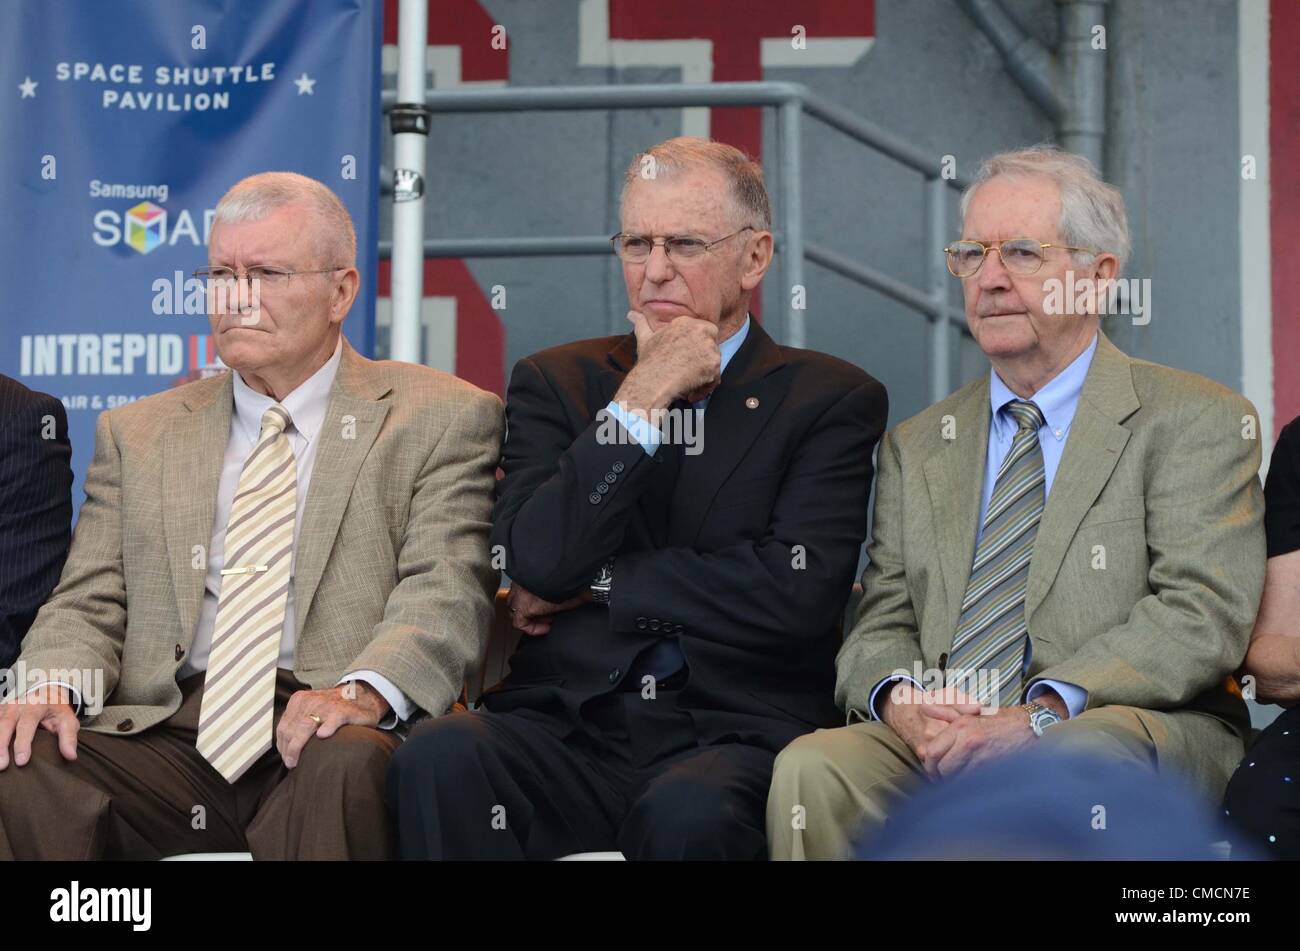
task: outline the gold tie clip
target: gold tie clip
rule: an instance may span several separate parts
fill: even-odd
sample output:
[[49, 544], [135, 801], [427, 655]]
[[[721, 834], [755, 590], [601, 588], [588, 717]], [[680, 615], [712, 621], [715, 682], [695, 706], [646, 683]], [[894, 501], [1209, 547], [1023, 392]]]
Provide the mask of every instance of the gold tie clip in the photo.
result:
[[248, 575], [269, 570], [269, 566], [265, 565], [247, 565], [234, 568], [230, 568], [222, 569], [220, 573], [222, 576], [243, 574]]

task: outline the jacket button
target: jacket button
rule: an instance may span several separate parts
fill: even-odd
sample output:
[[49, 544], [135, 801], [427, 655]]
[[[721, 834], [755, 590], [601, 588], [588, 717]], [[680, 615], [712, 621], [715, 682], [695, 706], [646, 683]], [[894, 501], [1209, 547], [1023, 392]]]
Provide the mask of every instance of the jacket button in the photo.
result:
[[116, 727], [119, 732], [129, 732], [133, 727], [133, 719], [127, 718], [119, 722]]
[[636, 627], [640, 630], [645, 630], [647, 626], [647, 619], [644, 617], [640, 617], [636, 619]]
[[602, 495], [606, 494], [610, 489], [609, 485], [604, 482], [596, 484], [595, 488], [598, 493]]
[[184, 654], [184, 650], [178, 643], [175, 647], [175, 658], [178, 662], [183, 658]]
[[622, 473], [625, 468], [625, 464], [621, 461], [616, 461], [612, 463], [611, 468], [614, 473]]
[[612, 485], [618, 479], [617, 475], [612, 472], [605, 474], [604, 478], [605, 482]]
[[593, 492], [593, 493], [589, 495], [589, 502], [594, 505], [600, 503], [602, 496], [599, 494]]
[[660, 630], [661, 624], [660, 619], [651, 619], [649, 623], [649, 627], [651, 631], [656, 631]]
[[610, 683], [613, 684], [617, 683], [620, 678], [622, 672], [620, 668], [616, 668], [611, 671], [608, 678]]
[[676, 624], [674, 628], [673, 633], [680, 634], [684, 632], [684, 627], [680, 624]]

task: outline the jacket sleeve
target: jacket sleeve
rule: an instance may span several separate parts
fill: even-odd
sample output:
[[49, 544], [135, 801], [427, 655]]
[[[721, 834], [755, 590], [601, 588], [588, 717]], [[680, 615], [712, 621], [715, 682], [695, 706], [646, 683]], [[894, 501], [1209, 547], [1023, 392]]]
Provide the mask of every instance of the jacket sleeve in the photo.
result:
[[37, 612], [57, 583], [69, 549], [72, 513], [71, 496], [72, 475], [66, 413], [60, 401], [43, 395], [29, 402], [9, 420], [0, 420], [0, 667], [8, 667], [19, 654], [21, 644]]
[[383, 616], [370, 641], [347, 670], [370, 670], [384, 676], [422, 709], [437, 716], [450, 708], [460, 693], [467, 669], [480, 664], [487, 644], [499, 575], [488, 550], [489, 514], [502, 433], [501, 401], [494, 394], [475, 392], [436, 442], [414, 483], [406, 532], [398, 557], [397, 583], [388, 596]]
[[661, 458], [649, 456], [612, 417], [601, 411], [594, 420], [571, 420], [559, 396], [534, 360], [524, 359], [514, 368], [507, 398], [507, 433], [493, 519], [492, 543], [505, 547], [505, 573], [544, 600], [563, 601], [588, 584], [602, 564], [619, 549], [640, 495], [661, 465]]
[[123, 567], [122, 532], [122, 459], [113, 429], [113, 411], [98, 416], [94, 456], [86, 474], [84, 500], [61, 579], [45, 605], [40, 609], [24, 643], [20, 659], [26, 664], [29, 680], [39, 675], [41, 680], [69, 680], [59, 672], [103, 670], [104, 697], [110, 696], [117, 685], [126, 630], [126, 594]]
[[1243, 660], [1262, 593], [1266, 562], [1262, 493], [1257, 474], [1262, 456], [1258, 438], [1244, 438], [1244, 418], [1259, 418], [1250, 402], [1235, 394], [1204, 406], [1187, 405], [1189, 419], [1174, 426], [1174, 443], [1151, 461], [1153, 470], [1146, 484], [1146, 532], [1149, 557], [1148, 583], [1153, 593], [1136, 602], [1126, 622], [1091, 639], [1074, 655], [1039, 674], [1034, 681], [1048, 679], [1076, 684], [1088, 691], [1088, 709], [1113, 703], [1157, 710], [1179, 708], [1235, 671]]
[[854, 711], [865, 720], [873, 718], [868, 704], [873, 686], [897, 670], [911, 671], [922, 658], [916, 613], [906, 581], [904, 557], [906, 528], [903, 516], [903, 477], [896, 439], [892, 432], [883, 438], [878, 455], [871, 545], [867, 548], [869, 563], [862, 577], [863, 594], [854, 626], [837, 656], [836, 703], [852, 718]]
[[611, 631], [636, 631], [636, 618], [648, 615], [678, 619], [690, 635], [754, 653], [783, 656], [788, 652], [802, 650], [836, 626], [848, 592], [866, 529], [872, 471], [871, 454], [886, 424], [888, 405], [885, 388], [870, 378], [848, 392], [823, 413], [791, 455], [764, 537], [705, 553], [681, 547], [626, 553], [616, 561], [610, 604]]

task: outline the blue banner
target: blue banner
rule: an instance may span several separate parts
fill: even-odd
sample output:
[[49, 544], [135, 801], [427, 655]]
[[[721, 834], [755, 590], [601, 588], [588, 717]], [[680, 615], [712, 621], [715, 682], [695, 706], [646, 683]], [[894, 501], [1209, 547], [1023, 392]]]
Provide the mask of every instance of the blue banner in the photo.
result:
[[361, 353], [373, 353], [379, 176], [381, 1], [371, 0], [9, 0], [0, 6], [0, 204], [5, 225], [0, 230], [0, 372], [62, 399], [69, 412], [77, 504], [92, 451], [96, 417], [105, 409], [221, 370], [212, 344], [201, 285], [190, 273], [205, 265], [212, 210], [220, 196], [239, 179], [262, 170], [292, 170], [325, 182], [345, 202], [356, 224], [362, 289], [344, 327], [347, 337]]

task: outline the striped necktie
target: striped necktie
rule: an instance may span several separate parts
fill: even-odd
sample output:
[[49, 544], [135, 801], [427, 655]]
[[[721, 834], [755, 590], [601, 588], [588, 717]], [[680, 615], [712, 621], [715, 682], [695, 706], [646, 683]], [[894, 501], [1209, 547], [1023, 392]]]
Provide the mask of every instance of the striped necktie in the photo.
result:
[[1024, 606], [1029, 568], [1037, 530], [1045, 504], [1045, 470], [1038, 432], [1045, 418], [1033, 402], [1012, 400], [1003, 407], [1019, 425], [1010, 449], [999, 469], [983, 525], [948, 662], [950, 683], [985, 705], [1009, 706], [1019, 703], [1028, 638]]
[[202, 697], [197, 750], [232, 784], [271, 746], [276, 670], [289, 586], [296, 512], [297, 478], [295, 459], [285, 431], [291, 421], [288, 412], [277, 403], [264, 412], [258, 441], [242, 468], [225, 536], [223, 578]]

